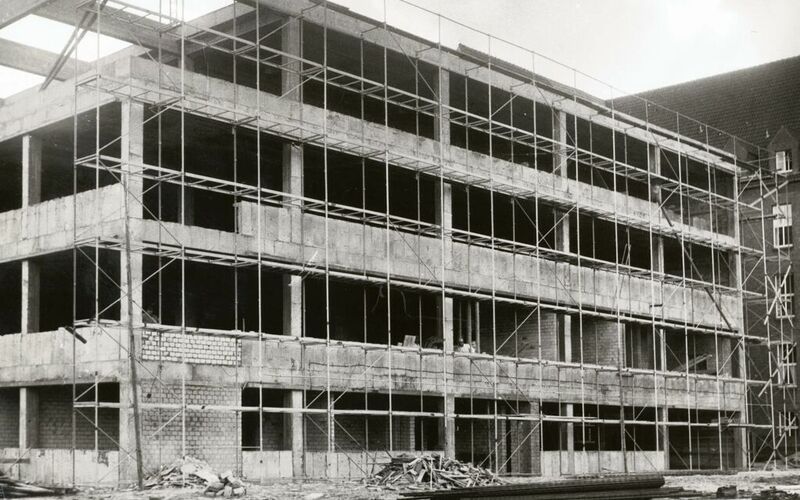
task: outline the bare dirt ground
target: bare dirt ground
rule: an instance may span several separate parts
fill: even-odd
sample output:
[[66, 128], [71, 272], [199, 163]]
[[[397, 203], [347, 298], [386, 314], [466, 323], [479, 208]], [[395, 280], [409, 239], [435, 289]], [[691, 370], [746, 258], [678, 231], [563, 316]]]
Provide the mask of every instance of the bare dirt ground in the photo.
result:
[[[247, 484], [247, 492], [245, 496], [235, 498], [250, 500], [281, 500], [285, 499], [298, 500], [341, 499], [376, 500], [386, 500], [398, 498], [398, 493], [373, 487], [369, 487], [358, 481], [296, 481], [282, 480], [267, 484]], [[133, 500], [186, 500], [202, 498], [209, 498], [202, 495], [202, 489], [196, 488], [161, 488], [142, 491], [99, 489], [86, 488], [76, 494], [59, 497], [44, 497], [50, 499]]]
[[[738, 498], [749, 498], [753, 495], [775, 488], [777, 490], [790, 494], [800, 494], [800, 469], [793, 470], [771, 471], [756, 471], [742, 472], [731, 475], [707, 475], [669, 476], [665, 477], [667, 487], [679, 487], [708, 494], [714, 494], [720, 486], [736, 486], [740, 493]], [[742, 492], [748, 492], [752, 495], [742, 494]]]
[[[382, 500], [399, 499], [399, 492], [365, 485], [360, 481], [322, 481], [316, 480], [302, 481], [278, 480], [268, 484], [247, 484], [247, 494], [240, 498], [250, 500], [309, 500], [332, 499]], [[763, 471], [743, 472], [735, 474], [671, 476], [665, 478], [667, 487], [680, 487], [705, 494], [707, 498], [713, 498], [718, 488], [722, 486], [736, 486], [739, 491], [739, 499], [746, 499], [772, 488], [791, 494], [800, 494], [800, 469], [783, 471]], [[48, 498], [104, 500], [185, 500], [205, 498], [202, 494], [202, 489], [161, 488], [143, 491], [97, 489], [87, 488], [74, 495]], [[539, 482], [542, 478], [512, 478], [511, 482]], [[792, 498], [785, 496], [767, 497], [770, 498]]]

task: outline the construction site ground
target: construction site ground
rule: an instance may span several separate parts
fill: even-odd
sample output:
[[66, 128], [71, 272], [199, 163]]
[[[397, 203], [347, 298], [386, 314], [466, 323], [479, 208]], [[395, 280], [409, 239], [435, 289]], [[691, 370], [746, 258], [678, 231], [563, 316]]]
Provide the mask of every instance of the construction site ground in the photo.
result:
[[[326, 499], [399, 499], [401, 491], [365, 485], [362, 481], [310, 480], [303, 481], [285, 480], [277, 480], [267, 484], [247, 483], [247, 495], [238, 498], [266, 500], [301, 499], [307, 500]], [[735, 486], [739, 492], [739, 498], [750, 498], [750, 494], [755, 494], [771, 488], [792, 494], [800, 494], [800, 469], [780, 471], [755, 471], [732, 474], [675, 475], [666, 477], [666, 487], [680, 487], [700, 493], [706, 498], [712, 498], [716, 496], [717, 489], [724, 486]], [[103, 500], [185, 500], [203, 498], [202, 489], [194, 488], [160, 488], [142, 491], [122, 490], [95, 488], [83, 488], [77, 494], [58, 497], [44, 497], [65, 499], [72, 498]], [[507, 479], [515, 483], [543, 481], [541, 478], [519, 477]], [[699, 498], [693, 495], [685, 498]]]

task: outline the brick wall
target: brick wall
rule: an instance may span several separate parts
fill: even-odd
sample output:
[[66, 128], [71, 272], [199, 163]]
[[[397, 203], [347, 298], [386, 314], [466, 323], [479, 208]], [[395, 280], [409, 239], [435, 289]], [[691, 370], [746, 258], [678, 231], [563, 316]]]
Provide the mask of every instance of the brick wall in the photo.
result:
[[[190, 409], [186, 411], [186, 430], [185, 434], [186, 454], [208, 462], [213, 468], [220, 472], [227, 470], [241, 471], [240, 455], [241, 441], [240, 418], [232, 409]], [[182, 456], [184, 434], [180, 410], [166, 409], [143, 409], [142, 414], [143, 435], [145, 436], [144, 461], [146, 468], [153, 470], [164, 464], [168, 464]], [[241, 388], [237, 386], [214, 386], [186, 384], [186, 404], [191, 405], [222, 406], [241, 406]], [[163, 386], [155, 381], [143, 382], [143, 388], [150, 384], [157, 388], [149, 400], [155, 403], [181, 404], [182, 388], [179, 384]]]
[[[72, 447], [72, 386], [51, 386], [36, 388], [39, 400], [38, 428], [37, 426], [38, 438], [37, 448], [52, 449], [68, 449]], [[119, 414], [117, 409], [99, 409], [97, 427], [107, 434], [98, 433], [98, 445], [100, 450], [117, 450], [115, 443], [119, 441]], [[79, 411], [87, 418], [83, 418], [80, 414], [76, 414], [76, 449], [95, 449], [95, 431], [93, 425], [88, 419], [94, 420], [94, 408], [84, 408]]]
[[289, 428], [284, 423], [289, 417], [278, 413], [264, 413], [261, 419], [262, 423], [260, 429], [258, 425], [258, 413], [243, 414], [242, 421], [242, 439], [243, 449], [255, 450], [259, 450], [258, 441], [260, 432], [261, 434], [263, 450], [269, 451], [286, 450], [291, 449], [288, 442], [285, 439], [284, 430]]
[[641, 369], [653, 369], [655, 356], [660, 355], [659, 350], [655, 341], [653, 329], [648, 326], [635, 324], [625, 324], [624, 346], [626, 359], [625, 366]]
[[503, 446], [504, 452], [500, 459], [501, 464], [507, 461], [504, 470], [508, 473], [530, 473], [539, 471], [539, 430], [537, 422], [508, 420], [499, 422], [501, 431], [500, 436], [507, 436], [506, 441]]
[[16, 448], [19, 444], [19, 388], [2, 388], [0, 391], [0, 448]]
[[[618, 324], [614, 321], [606, 321], [583, 317], [583, 360], [585, 363], [616, 366], [619, 364], [618, 339]], [[578, 318], [573, 318], [573, 345], [577, 345], [579, 332], [577, 328]], [[579, 358], [575, 357], [572, 362], [578, 362]]]
[[189, 363], [230, 366], [241, 365], [241, 341], [228, 337], [191, 334], [184, 334], [177, 332], [157, 332], [149, 331], [144, 333], [142, 345], [142, 359], [155, 361], [159, 360], [177, 362], [185, 361]]
[[[542, 359], [551, 360], [558, 360], [559, 327], [557, 313], [542, 311], [531, 314], [529, 310], [517, 309], [516, 318], [512, 308], [497, 306], [497, 336], [498, 354], [536, 359], [539, 357], [539, 340], [541, 336], [541, 353]], [[483, 342], [483, 346], [491, 350], [491, 328], [481, 337], [487, 337], [489, 342]], [[516, 330], [516, 340], [512, 337]]]

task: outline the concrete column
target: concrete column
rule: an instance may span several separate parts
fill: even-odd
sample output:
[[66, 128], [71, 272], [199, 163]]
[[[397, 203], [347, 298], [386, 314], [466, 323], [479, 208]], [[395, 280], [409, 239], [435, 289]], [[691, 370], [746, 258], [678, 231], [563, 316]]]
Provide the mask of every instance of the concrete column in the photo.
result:
[[659, 410], [661, 416], [660, 420], [661, 424], [662, 448], [664, 464], [664, 470], [670, 470], [670, 456], [669, 433], [669, 426], [668, 424], [669, 420], [668, 407], [666, 406]]
[[[283, 66], [282, 75], [282, 93], [284, 97], [293, 100], [300, 100], [302, 92], [300, 86], [301, 79], [299, 73], [301, 69], [301, 65], [299, 61], [293, 57], [283, 56], [282, 59]], [[301, 57], [302, 53], [301, 20], [296, 18], [290, 18], [281, 30], [281, 47], [283, 52], [292, 56]]]
[[443, 345], [445, 352], [451, 352], [454, 347], [453, 308], [453, 299], [450, 297], [445, 297], [443, 300], [441, 296], [437, 296], [437, 307], [438, 317], [445, 319], [438, 324], [439, 332], [440, 336], [443, 340]]
[[[127, 382], [131, 379], [127, 368], [124, 374], [120, 375], [119, 394], [120, 401], [119, 418], [119, 434], [120, 464], [118, 470], [118, 479], [121, 486], [125, 485], [132, 484], [136, 481], [135, 440], [132, 386]], [[145, 456], [146, 443], [143, 443], [143, 456]]]
[[436, 258], [434, 268], [437, 269], [444, 275], [447, 269], [452, 267], [453, 247], [453, 242], [451, 236], [453, 212], [452, 191], [452, 186], [448, 183], [444, 181], [441, 191], [437, 187], [435, 195], [436, 204], [435, 207], [435, 223], [443, 225], [444, 235], [444, 249], [443, 262], [440, 262], [440, 258]]
[[449, 114], [449, 110], [446, 106], [450, 104], [450, 73], [446, 70], [440, 69], [438, 82], [436, 82], [436, 87], [439, 99], [442, 106], [441, 110], [437, 110], [435, 115], [434, 132], [434, 138], [439, 141], [444, 145], [449, 145], [451, 141]]
[[[301, 19], [290, 18], [281, 30], [281, 43], [282, 51], [289, 55], [282, 57], [283, 68], [281, 74], [282, 89], [283, 99], [290, 101], [301, 101], [302, 97], [301, 76], [300, 78], [301, 65], [297, 58], [302, 57]], [[303, 192], [303, 148], [301, 144], [285, 143], [283, 147], [282, 172], [282, 191], [291, 195], [302, 196]], [[301, 224], [302, 217], [300, 201], [286, 196], [283, 202], [290, 204], [290, 226], [279, 228], [281, 240], [298, 243], [302, 241]]]
[[34, 388], [21, 387], [19, 398], [19, 441], [20, 455], [23, 455], [28, 448], [36, 448], [38, 445], [38, 423], [39, 403], [38, 394]]
[[[143, 133], [144, 109], [141, 103], [129, 101], [121, 103], [121, 156], [123, 172], [129, 172], [136, 173], [140, 172], [143, 161]], [[143, 210], [141, 201], [143, 185], [143, 179], [138, 176], [131, 176], [127, 182], [127, 190], [129, 194], [129, 213], [131, 217], [142, 218]]]
[[42, 163], [42, 143], [39, 137], [28, 134], [23, 136], [22, 141], [22, 208], [41, 202]]
[[[143, 212], [142, 198], [143, 192], [143, 183], [142, 178], [134, 175], [127, 176], [123, 174], [128, 173], [134, 174], [140, 171], [143, 160], [143, 130], [144, 110], [142, 104], [129, 101], [121, 103], [121, 152], [123, 179], [126, 189], [130, 227], [131, 244], [135, 247], [135, 243], [140, 240], [139, 230]], [[126, 296], [128, 288], [125, 252], [120, 253], [120, 273], [121, 293], [120, 320], [125, 322], [130, 314], [135, 325], [142, 324], [142, 254], [134, 251], [131, 255], [131, 286], [133, 298], [133, 311], [129, 311]]]
[[[651, 264], [655, 272], [664, 272], [664, 246], [663, 237], [657, 235], [653, 235], [653, 241], [651, 249]], [[648, 151], [648, 164], [650, 171], [654, 174], [661, 174], [660, 148], [657, 146], [649, 146]], [[651, 194], [650, 199], [653, 204], [660, 205], [662, 198], [660, 188], [656, 186], [651, 186]], [[653, 220], [661, 220], [661, 211], [657, 206], [653, 215]]]
[[[303, 146], [295, 143], [284, 143], [282, 154], [282, 191], [288, 194], [299, 196], [303, 195]], [[296, 198], [284, 196], [284, 204], [289, 211], [288, 226], [282, 224], [279, 230], [279, 238], [283, 241], [290, 241], [298, 244], [302, 242], [302, 202]]]
[[[304, 447], [303, 424], [303, 413], [297, 413], [285, 414], [284, 419], [284, 447], [292, 450], [292, 464], [294, 477], [304, 477]], [[286, 393], [283, 406], [294, 409], [303, 409], [303, 392], [299, 390], [291, 390]]]
[[[735, 454], [734, 461], [736, 468], [742, 469], [747, 467], [749, 463], [749, 448], [746, 428], [742, 426], [733, 429]], [[742, 378], [742, 374], [747, 361], [744, 346], [740, 344], [736, 347], [738, 352], [734, 355], [738, 356], [738, 364], [740, 368], [739, 378]], [[740, 424], [746, 424], [749, 422], [747, 405], [743, 403], [738, 414]]]
[[177, 220], [185, 225], [190, 226], [195, 225], [195, 212], [194, 208], [195, 204], [195, 194], [193, 189], [189, 188], [183, 188], [183, 193], [178, 192], [178, 198], [177, 202], [178, 206], [178, 216]]
[[[553, 110], [553, 131], [555, 143], [561, 145], [562, 151], [566, 151], [567, 137], [567, 126], [566, 113], [563, 111], [559, 111]], [[568, 163], [566, 154], [555, 154], [553, 158], [553, 170], [554, 174], [559, 175], [563, 177], [567, 177], [567, 167]]]
[[[562, 433], [560, 459], [561, 474], [575, 474], [575, 455], [574, 422], [568, 422], [562, 425]], [[557, 329], [558, 340], [560, 346], [559, 351], [563, 351], [563, 357], [560, 361], [573, 362], [572, 349], [572, 316], [563, 313]], [[561, 219], [557, 222], [556, 235], [556, 249], [566, 252], [570, 252], [570, 220], [568, 214], [557, 212], [556, 217]], [[567, 134], [566, 125], [566, 113], [559, 111], [554, 116], [553, 131], [556, 142], [565, 146]], [[565, 155], [555, 155], [554, 160], [554, 174], [567, 178], [567, 159]], [[562, 404], [563, 416], [574, 417], [574, 405], [570, 403]]]
[[452, 197], [452, 187], [449, 183], [445, 182], [442, 191], [442, 196], [439, 196], [437, 191], [435, 210], [435, 220], [437, 224], [443, 224], [445, 231], [452, 229], [453, 206]]
[[38, 332], [40, 329], [40, 293], [41, 289], [40, 270], [40, 263], [29, 259], [22, 261], [21, 274], [21, 333], [24, 334]]
[[[41, 202], [42, 160], [42, 142], [40, 138], [33, 135], [27, 134], [22, 137], [22, 209]], [[40, 301], [40, 281], [39, 264], [30, 260], [22, 260], [21, 294], [21, 333], [25, 334], [39, 331]]]
[[444, 449], [443, 450], [445, 457], [450, 458], [454, 458], [456, 453], [455, 442], [455, 426], [456, 428], [454, 413], [455, 415], [455, 397], [449, 395], [442, 398], [441, 409], [445, 416], [439, 421], [440, 425], [440, 434]]
[[[561, 443], [561, 474], [575, 474], [575, 453], [574, 430], [574, 423], [568, 422], [562, 427], [563, 432]], [[570, 403], [562, 404], [563, 415], [567, 417], [574, 417], [574, 405]]]
[[283, 334], [298, 337], [303, 336], [303, 304], [302, 300], [303, 284], [301, 277], [294, 275], [283, 275]]
[[[562, 439], [562, 447], [564, 448], [562, 454], [562, 468], [561, 472], [564, 474], [575, 474], [575, 455], [574, 422], [568, 422], [564, 424], [564, 435]], [[560, 342], [563, 342], [563, 361], [568, 362], [573, 362], [572, 351], [571, 331], [572, 329], [572, 316], [565, 314], [562, 316]], [[564, 415], [570, 417], [574, 416], [574, 406], [571, 402], [562, 405], [564, 411]]]

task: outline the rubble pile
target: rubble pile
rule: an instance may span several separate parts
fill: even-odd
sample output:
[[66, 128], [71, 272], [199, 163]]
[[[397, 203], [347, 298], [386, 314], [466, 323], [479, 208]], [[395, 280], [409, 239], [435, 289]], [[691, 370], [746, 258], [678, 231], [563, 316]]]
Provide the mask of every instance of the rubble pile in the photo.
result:
[[162, 466], [158, 472], [148, 477], [145, 482], [145, 489], [173, 487], [204, 487], [203, 495], [210, 497], [237, 497], [246, 495], [246, 489], [243, 482], [234, 476], [230, 471], [218, 474], [205, 462], [191, 457], [185, 457], [167, 466]]
[[461, 488], [502, 484], [501, 480], [494, 473], [487, 469], [444, 457], [438, 454], [416, 456], [403, 455], [395, 457], [378, 472], [368, 479], [369, 484], [391, 488], [403, 487], [413, 489], [423, 488], [430, 489], [438, 489]]
[[0, 498], [20, 498], [40, 496], [54, 496], [63, 494], [63, 491], [42, 487], [18, 481], [10, 478], [0, 471]]

